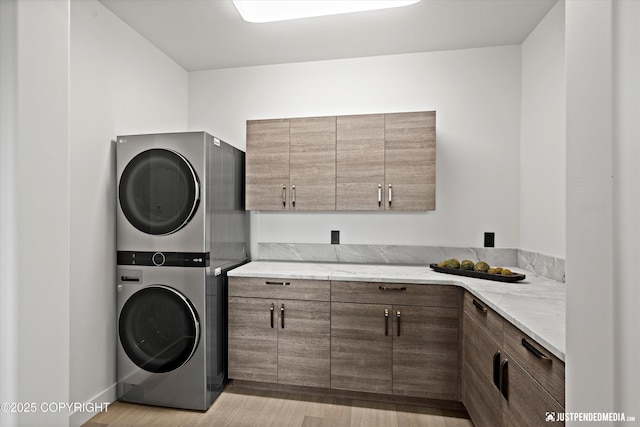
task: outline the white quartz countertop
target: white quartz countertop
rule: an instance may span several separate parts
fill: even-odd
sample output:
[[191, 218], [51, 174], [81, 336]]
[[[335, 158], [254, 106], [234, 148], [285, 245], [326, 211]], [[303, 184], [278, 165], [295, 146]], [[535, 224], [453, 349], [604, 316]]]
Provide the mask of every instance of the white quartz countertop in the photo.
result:
[[440, 273], [434, 271], [427, 266], [413, 266], [295, 262], [267, 261], [254, 261], [227, 272], [228, 276], [288, 279], [300, 279], [425, 284], [453, 285], [462, 287], [481, 300], [491, 308], [542, 345], [561, 360], [565, 361], [565, 311], [566, 289], [565, 284], [521, 269], [509, 267], [513, 272], [526, 274], [526, 279], [520, 282], [508, 283]]

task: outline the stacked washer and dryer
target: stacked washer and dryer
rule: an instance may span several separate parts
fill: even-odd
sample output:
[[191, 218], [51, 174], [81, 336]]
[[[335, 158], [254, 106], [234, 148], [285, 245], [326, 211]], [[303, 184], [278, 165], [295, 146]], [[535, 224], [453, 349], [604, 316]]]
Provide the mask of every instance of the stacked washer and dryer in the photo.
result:
[[118, 136], [116, 147], [116, 156], [118, 187], [117, 224], [117, 314], [118, 318], [117, 393], [121, 401], [177, 408], [206, 410], [222, 390], [227, 379], [226, 271], [246, 262], [246, 214], [244, 208], [244, 153], [205, 132], [178, 133]]

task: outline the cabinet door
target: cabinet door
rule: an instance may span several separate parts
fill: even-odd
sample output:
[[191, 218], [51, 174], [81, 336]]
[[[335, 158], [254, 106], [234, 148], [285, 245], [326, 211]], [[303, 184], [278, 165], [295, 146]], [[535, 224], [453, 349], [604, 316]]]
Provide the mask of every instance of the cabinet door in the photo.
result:
[[[463, 402], [473, 422], [476, 427], [494, 427], [502, 425], [502, 397], [498, 388], [494, 382], [494, 357], [497, 353], [497, 369], [499, 369], [500, 358], [504, 352], [470, 316], [465, 314], [463, 318], [462, 351], [462, 374]], [[495, 382], [499, 383], [499, 378], [495, 377]], [[496, 374], [500, 371], [496, 370]]]
[[262, 382], [276, 383], [278, 371], [277, 358], [277, 315], [275, 311], [277, 302], [273, 300], [251, 298], [229, 297], [228, 302], [228, 378]]
[[265, 120], [247, 121], [246, 150], [246, 210], [289, 210], [289, 119], [276, 119], [274, 120]]
[[427, 112], [385, 114], [385, 194], [386, 210], [435, 210], [435, 191], [436, 169], [435, 111]]
[[392, 331], [391, 306], [372, 304], [342, 303], [331, 303], [331, 387], [335, 389], [392, 394]]
[[278, 305], [279, 314], [278, 329], [278, 383], [313, 387], [330, 388], [330, 302], [286, 300], [279, 300]]
[[335, 210], [336, 160], [336, 117], [315, 117], [290, 119], [290, 144], [289, 148], [290, 164], [290, 184], [291, 210]]
[[393, 306], [394, 329], [393, 334], [393, 394], [452, 400], [458, 400], [459, 358], [458, 334], [459, 310], [454, 308], [405, 306]]
[[384, 114], [373, 115], [337, 116], [336, 189], [336, 210], [384, 210], [384, 162], [385, 158], [384, 149], [385, 142]]
[[[503, 399], [503, 425], [509, 427], [540, 427], [549, 426], [550, 424], [546, 419], [547, 414], [555, 414], [564, 412], [564, 408], [537, 382], [516, 362], [506, 354], [508, 362], [508, 379], [507, 383], [508, 391], [508, 400]], [[554, 422], [550, 425], [564, 425], [564, 422]]]

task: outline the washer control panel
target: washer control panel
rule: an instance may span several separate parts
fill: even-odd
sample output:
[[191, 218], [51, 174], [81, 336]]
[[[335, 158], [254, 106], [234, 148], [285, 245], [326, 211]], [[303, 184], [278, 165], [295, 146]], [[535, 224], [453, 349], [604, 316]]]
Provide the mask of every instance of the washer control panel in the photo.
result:
[[117, 251], [117, 265], [124, 265], [156, 266], [160, 267], [164, 266], [169, 267], [175, 266], [180, 267], [208, 267], [210, 264], [210, 256], [209, 252], [157, 252]]

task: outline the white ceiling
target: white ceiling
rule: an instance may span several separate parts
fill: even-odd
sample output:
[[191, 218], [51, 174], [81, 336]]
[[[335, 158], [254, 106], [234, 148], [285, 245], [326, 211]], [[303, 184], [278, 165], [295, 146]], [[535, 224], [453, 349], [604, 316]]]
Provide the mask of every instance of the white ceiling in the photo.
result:
[[409, 7], [272, 23], [255, 24], [244, 22], [230, 0], [98, 0], [106, 7], [188, 71], [371, 56], [483, 47], [521, 43], [558, 0], [424, 0]]

